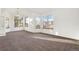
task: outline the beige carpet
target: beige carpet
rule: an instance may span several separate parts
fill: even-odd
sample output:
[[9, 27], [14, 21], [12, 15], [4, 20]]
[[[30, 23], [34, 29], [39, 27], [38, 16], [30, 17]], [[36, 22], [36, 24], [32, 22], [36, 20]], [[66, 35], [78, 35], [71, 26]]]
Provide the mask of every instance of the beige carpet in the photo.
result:
[[43, 34], [36, 34], [24, 31], [15, 31], [17, 32], [13, 32], [7, 33], [8, 34], [4, 37], [0, 37], [0, 50], [3, 51], [79, 51], [79, 46], [78, 41], [65, 39], [52, 36]]

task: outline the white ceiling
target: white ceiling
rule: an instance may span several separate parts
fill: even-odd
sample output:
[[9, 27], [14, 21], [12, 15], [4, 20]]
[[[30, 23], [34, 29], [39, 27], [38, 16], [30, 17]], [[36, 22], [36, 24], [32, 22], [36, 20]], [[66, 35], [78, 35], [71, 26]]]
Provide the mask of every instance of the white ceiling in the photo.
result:
[[51, 8], [2, 8], [4, 9], [0, 9], [2, 14], [3, 12], [4, 14], [7, 13], [11, 15], [16, 15], [17, 13], [17, 12], [21, 15], [33, 16], [44, 15], [52, 15], [52, 13], [53, 9]]
[[44, 14], [45, 13], [52, 12], [52, 8], [48, 9], [50, 8], [30, 8], [25, 10], [35, 13]]

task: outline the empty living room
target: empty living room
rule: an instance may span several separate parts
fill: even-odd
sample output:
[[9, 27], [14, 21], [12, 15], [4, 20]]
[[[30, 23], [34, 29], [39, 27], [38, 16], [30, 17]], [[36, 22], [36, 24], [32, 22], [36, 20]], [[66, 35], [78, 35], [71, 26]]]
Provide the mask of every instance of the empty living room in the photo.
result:
[[79, 51], [79, 8], [0, 8], [0, 51]]

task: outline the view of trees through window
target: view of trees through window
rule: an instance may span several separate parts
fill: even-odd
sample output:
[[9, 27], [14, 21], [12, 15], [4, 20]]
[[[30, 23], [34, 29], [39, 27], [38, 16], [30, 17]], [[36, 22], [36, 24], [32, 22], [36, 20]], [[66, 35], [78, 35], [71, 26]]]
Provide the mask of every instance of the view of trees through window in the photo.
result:
[[44, 16], [43, 19], [43, 29], [53, 29], [53, 16]]
[[40, 29], [41, 27], [41, 18], [40, 17], [36, 17], [35, 19], [36, 25], [36, 29]]
[[14, 16], [14, 19], [15, 27], [23, 27], [23, 18], [21, 16], [21, 18], [18, 16]]

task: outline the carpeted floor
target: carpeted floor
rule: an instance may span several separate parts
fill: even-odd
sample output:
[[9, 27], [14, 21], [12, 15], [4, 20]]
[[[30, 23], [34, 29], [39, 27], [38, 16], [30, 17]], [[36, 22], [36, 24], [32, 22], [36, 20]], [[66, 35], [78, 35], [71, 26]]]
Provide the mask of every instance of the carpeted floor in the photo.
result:
[[0, 37], [0, 51], [78, 51], [79, 49], [79, 44], [74, 44], [77, 42], [73, 40], [63, 39], [61, 38], [57, 38], [53, 36], [42, 34], [36, 34], [28, 32], [22, 31], [15, 31], [17, 32], [13, 32], [7, 33], [8, 34], [4, 37]]

